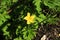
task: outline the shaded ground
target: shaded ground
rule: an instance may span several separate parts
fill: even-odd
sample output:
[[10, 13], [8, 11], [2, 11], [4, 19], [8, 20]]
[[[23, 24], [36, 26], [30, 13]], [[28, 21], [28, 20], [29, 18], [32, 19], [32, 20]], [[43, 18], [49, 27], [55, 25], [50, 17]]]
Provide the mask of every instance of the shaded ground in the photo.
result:
[[34, 40], [40, 40], [43, 35], [46, 35], [47, 36], [46, 40], [60, 40], [60, 38], [58, 34], [60, 33], [60, 23], [59, 21], [57, 25], [47, 24], [49, 25], [41, 25], [39, 29], [38, 27], [38, 31]]

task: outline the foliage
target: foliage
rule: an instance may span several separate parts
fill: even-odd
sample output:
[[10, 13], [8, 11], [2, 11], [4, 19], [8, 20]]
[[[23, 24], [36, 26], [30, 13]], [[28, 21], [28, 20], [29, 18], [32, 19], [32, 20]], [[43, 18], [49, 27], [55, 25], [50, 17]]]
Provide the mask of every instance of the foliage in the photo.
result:
[[58, 0], [43, 0], [44, 4], [50, 8], [57, 10], [55, 11], [60, 11], [60, 0], [56, 1]]
[[[0, 2], [0, 28], [1, 30], [0, 30], [0, 34], [2, 34], [3, 37], [5, 38], [0, 40], [32, 40], [36, 35], [37, 32], [36, 32], [39, 26], [39, 24], [43, 23], [44, 25], [45, 23], [47, 24], [50, 23], [50, 24], [56, 24], [58, 20], [59, 21], [59, 17], [57, 17], [57, 13], [59, 11], [60, 12], [59, 8], [60, 9], [60, 5], [59, 4], [60, 4], [60, 1], [59, 0], [57, 1], [57, 0], [1, 0], [1, 2]], [[35, 20], [34, 23], [31, 23], [31, 24], [27, 24], [27, 21], [23, 18], [27, 16], [27, 12], [30, 12], [31, 15], [34, 14], [36, 17], [35, 17]], [[46, 9], [46, 5], [48, 7], [47, 9], [48, 9], [49, 12], [44, 12], [42, 10], [44, 10], [44, 8], [43, 7], [45, 6]], [[54, 12], [49, 11], [50, 9], [53, 10]], [[53, 8], [56, 9], [56, 10], [53, 10]], [[46, 13], [46, 15], [44, 13]], [[53, 13], [52, 15], [51, 13]], [[41, 5], [44, 5], [44, 6]], [[49, 13], [47, 14], [47, 13]], [[41, 6], [42, 6], [42, 7]], [[46, 11], [46, 10], [45, 10]], [[57, 11], [56, 10], [57, 10]], [[56, 11], [56, 12], [55, 12]]]

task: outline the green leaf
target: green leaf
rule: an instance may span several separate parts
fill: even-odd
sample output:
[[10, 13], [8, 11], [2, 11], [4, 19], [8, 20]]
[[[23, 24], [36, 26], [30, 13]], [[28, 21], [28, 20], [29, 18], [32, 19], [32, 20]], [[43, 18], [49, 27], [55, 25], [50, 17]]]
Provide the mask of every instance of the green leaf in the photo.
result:
[[9, 37], [10, 36], [8, 31], [7, 30], [8, 26], [6, 25], [7, 26], [3, 27], [2, 31], [4, 32], [3, 35], [7, 35]]
[[1, 26], [3, 22], [0, 20], [0, 26]]
[[47, 22], [51, 24], [56, 24], [59, 19], [60, 18], [54, 18], [50, 17], [52, 18], [48, 18]]
[[35, 3], [36, 9], [38, 12], [39, 14], [41, 10], [40, 4], [41, 6], [41, 0], [34, 0], [33, 3]]
[[56, 1], [58, 0], [43, 0], [43, 1], [46, 7], [47, 5], [48, 7], [56, 10], [59, 11], [60, 7], [60, 0]]
[[44, 14], [40, 14], [39, 17], [43, 19], [46, 19], [46, 16]]
[[44, 21], [47, 17], [43, 14], [40, 14], [38, 18], [37, 16], [36, 19], [40, 22]]
[[18, 37], [13, 40], [22, 40], [22, 38], [20, 37]]
[[17, 2], [19, 0], [13, 0], [13, 2]]

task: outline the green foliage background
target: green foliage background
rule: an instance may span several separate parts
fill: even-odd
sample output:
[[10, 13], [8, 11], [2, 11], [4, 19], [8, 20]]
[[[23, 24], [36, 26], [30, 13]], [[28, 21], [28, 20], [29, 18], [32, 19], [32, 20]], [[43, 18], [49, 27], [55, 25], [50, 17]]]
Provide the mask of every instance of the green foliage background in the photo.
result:
[[[31, 40], [36, 36], [36, 32], [39, 26], [39, 25], [43, 23], [44, 24], [56, 24], [59, 19], [60, 21], [60, 17], [58, 17], [58, 15], [60, 12], [60, 1], [58, 0], [59, 1], [55, 0], [1, 0], [0, 3], [0, 34], [3, 34], [0, 36], [3, 36], [3, 38], [0, 37], [1, 39], [2, 40]], [[34, 24], [27, 25], [25, 20], [23, 18], [26, 16], [27, 12], [31, 12], [29, 13], [34, 14], [36, 15], [36, 19]]]

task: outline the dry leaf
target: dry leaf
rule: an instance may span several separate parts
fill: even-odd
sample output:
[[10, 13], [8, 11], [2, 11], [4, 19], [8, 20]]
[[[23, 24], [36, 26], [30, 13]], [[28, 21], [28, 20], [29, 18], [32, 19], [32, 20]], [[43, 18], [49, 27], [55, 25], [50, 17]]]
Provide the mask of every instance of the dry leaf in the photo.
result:
[[46, 35], [42, 35], [44, 36], [40, 39], [42, 40], [46, 40]]

